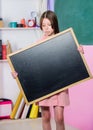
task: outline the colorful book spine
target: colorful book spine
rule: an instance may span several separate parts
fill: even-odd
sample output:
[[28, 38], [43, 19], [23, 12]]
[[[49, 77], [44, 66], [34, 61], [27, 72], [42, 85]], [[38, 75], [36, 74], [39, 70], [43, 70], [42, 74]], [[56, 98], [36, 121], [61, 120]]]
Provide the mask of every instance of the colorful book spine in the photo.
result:
[[25, 101], [23, 97], [22, 99], [19, 106], [14, 118], [17, 119], [19, 119], [22, 113], [25, 103]]
[[7, 40], [7, 44], [6, 42], [7, 48], [7, 55], [13, 52], [12, 51], [12, 50], [10, 42]]
[[0, 59], [2, 59], [2, 40], [0, 40]]
[[27, 113], [26, 118], [29, 118], [30, 112], [32, 107], [32, 103], [29, 108]]
[[39, 106], [34, 103], [33, 102], [32, 107], [30, 113], [29, 118], [37, 118], [38, 116]]
[[3, 61], [5, 59], [7, 59], [7, 49], [6, 44], [2, 44], [2, 57]]
[[14, 119], [15, 116], [18, 109], [18, 108], [23, 96], [22, 96], [21, 92], [20, 92], [14, 106], [12, 112], [11, 111], [10, 118], [13, 119]]
[[25, 119], [29, 110], [30, 106], [30, 105], [25, 104], [24, 109], [21, 116], [21, 119]]
[[41, 111], [41, 107], [39, 107], [38, 116], [38, 118], [42, 117]]

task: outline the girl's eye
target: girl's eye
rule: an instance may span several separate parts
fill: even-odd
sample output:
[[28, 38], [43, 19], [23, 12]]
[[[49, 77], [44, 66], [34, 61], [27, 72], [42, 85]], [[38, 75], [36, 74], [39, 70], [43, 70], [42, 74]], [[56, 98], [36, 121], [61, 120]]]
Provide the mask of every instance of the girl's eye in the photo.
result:
[[49, 24], [47, 25], [51, 27], [51, 24]]
[[45, 25], [41, 25], [44, 27], [45, 27]]
[[51, 27], [51, 24], [47, 25], [42, 25], [42, 27]]
[[50, 26], [51, 26], [51, 24], [47, 25]]

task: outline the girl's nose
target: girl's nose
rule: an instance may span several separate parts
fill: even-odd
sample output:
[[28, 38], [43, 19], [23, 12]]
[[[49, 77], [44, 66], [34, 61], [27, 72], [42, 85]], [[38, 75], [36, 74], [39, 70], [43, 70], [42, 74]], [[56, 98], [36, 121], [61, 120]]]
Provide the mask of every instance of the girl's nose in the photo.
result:
[[48, 26], [45, 26], [45, 29], [48, 29]]

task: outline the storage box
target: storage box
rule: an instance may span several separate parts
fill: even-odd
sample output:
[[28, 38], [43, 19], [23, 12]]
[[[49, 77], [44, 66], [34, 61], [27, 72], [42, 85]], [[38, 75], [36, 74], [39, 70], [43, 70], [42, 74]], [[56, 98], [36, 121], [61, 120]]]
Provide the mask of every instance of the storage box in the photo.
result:
[[10, 116], [12, 109], [12, 101], [8, 99], [0, 99], [0, 119], [9, 119], [10, 117]]

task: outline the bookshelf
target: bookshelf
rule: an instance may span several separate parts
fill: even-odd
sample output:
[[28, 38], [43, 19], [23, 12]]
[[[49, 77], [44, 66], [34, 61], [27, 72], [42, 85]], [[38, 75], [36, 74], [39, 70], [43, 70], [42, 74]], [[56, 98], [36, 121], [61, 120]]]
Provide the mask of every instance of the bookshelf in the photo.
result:
[[28, 27], [24, 28], [25, 27], [21, 28], [16, 28], [6, 27], [2, 27], [1, 29], [0, 27], [0, 31], [6, 31], [10, 30], [11, 31], [16, 30], [14, 31], [19, 30], [32, 30], [30, 31], [35, 30], [39, 30], [39, 27], [31, 27], [33, 28]]
[[[21, 19], [25, 18], [26, 24], [27, 26], [28, 24], [28, 20], [31, 19], [31, 13], [32, 11], [36, 11], [38, 15], [37, 19], [37, 23], [38, 23], [40, 16], [46, 9], [47, 11], [47, 0], [25, 0], [15, 0], [17, 1], [12, 0], [8, 0], [8, 3], [7, 0], [0, 0], [0, 18], [2, 18], [4, 23], [4, 26], [2, 27], [0, 27], [0, 40], [2, 40], [2, 43], [5, 44], [8, 39], [11, 45], [12, 51], [13, 52], [20, 49], [33, 43], [41, 37], [42, 33], [39, 28], [40, 27], [26, 27], [18, 28], [20, 27], [13, 28], [9, 27], [9, 23], [13, 21], [17, 21], [17, 23], [20, 23]], [[0, 59], [0, 85], [0, 98], [7, 98], [12, 100], [13, 104], [14, 105], [17, 99], [19, 93], [19, 89], [17, 84], [16, 82], [11, 75], [11, 70], [8, 64], [7, 59], [4, 60]]]

